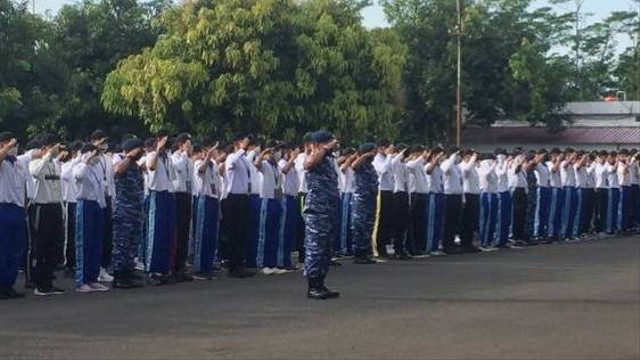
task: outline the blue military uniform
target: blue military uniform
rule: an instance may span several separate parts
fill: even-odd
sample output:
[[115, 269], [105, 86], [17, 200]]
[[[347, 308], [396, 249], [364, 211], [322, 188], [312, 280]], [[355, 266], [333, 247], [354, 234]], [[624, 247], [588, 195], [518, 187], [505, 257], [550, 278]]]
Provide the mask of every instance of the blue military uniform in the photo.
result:
[[352, 199], [351, 223], [351, 227], [353, 243], [353, 250], [356, 257], [367, 257], [372, 254], [371, 237], [375, 220], [376, 204], [376, 200], [378, 188], [378, 177], [374, 167], [369, 161], [354, 171], [354, 191]]
[[121, 276], [127, 277], [133, 272], [135, 265], [134, 260], [137, 254], [143, 233], [144, 211], [145, 202], [144, 195], [144, 181], [142, 171], [135, 163], [126, 169], [121, 175], [115, 177], [116, 193], [113, 216], [114, 222], [114, 239], [113, 260], [116, 277]]
[[340, 198], [339, 194], [337, 174], [333, 163], [334, 159], [328, 154], [317, 167], [307, 170], [306, 179], [308, 190], [304, 210], [305, 228], [305, 276], [310, 279], [324, 279], [327, 275], [330, 257], [330, 248], [332, 241], [336, 238], [338, 229], [338, 209]]

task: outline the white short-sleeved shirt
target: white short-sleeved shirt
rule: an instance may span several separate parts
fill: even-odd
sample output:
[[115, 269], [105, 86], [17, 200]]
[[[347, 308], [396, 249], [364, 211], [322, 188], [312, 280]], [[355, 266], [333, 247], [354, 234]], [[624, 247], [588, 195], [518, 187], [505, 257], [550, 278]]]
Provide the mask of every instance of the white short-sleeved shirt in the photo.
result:
[[596, 163], [594, 167], [594, 171], [593, 171], [595, 183], [595, 187], [597, 188], [604, 189], [608, 188], [608, 174], [607, 165], [605, 164]]
[[295, 164], [289, 169], [288, 173], [284, 174], [283, 170], [289, 162], [285, 159], [280, 159], [278, 163], [278, 167], [282, 175], [282, 186], [283, 194], [290, 196], [297, 196], [299, 189], [299, 178], [297, 173], [297, 169], [295, 168]]
[[226, 183], [225, 187], [227, 191], [227, 194], [241, 194], [245, 195], [251, 193], [253, 190], [254, 185], [252, 182], [250, 171], [250, 162], [247, 158], [244, 150], [240, 149], [240, 150], [227, 156], [225, 163], [225, 171]]
[[267, 199], [277, 199], [281, 193], [282, 189], [281, 178], [281, 174], [279, 169], [277, 165], [269, 162], [270, 161], [263, 160], [261, 168], [261, 176], [262, 184], [260, 197]]
[[155, 170], [150, 170], [148, 165], [149, 159], [150, 159], [157, 155], [155, 151], [149, 153], [147, 156], [148, 180], [148, 189], [151, 191], [159, 191], [157, 192], [165, 191], [174, 192], [174, 186], [173, 182], [175, 178], [175, 174], [173, 169], [172, 162], [168, 154], [165, 153], [164, 156], [160, 155], [156, 164]]
[[0, 162], [0, 203], [14, 204], [20, 207], [25, 207], [25, 196], [27, 177], [28, 179], [27, 170], [18, 160], [12, 162], [6, 159]]
[[393, 191], [395, 187], [394, 177], [393, 175], [391, 162], [393, 157], [392, 155], [386, 155], [378, 153], [374, 158], [372, 163], [378, 175], [379, 189], [381, 191]]
[[[77, 194], [76, 199], [81, 200], [94, 201], [98, 203], [101, 208], [106, 208], [106, 201], [105, 196], [108, 194], [104, 192], [105, 187], [102, 169], [99, 164], [90, 165], [82, 162], [73, 167], [73, 174], [77, 187]], [[85, 159], [87, 156], [83, 156]]]
[[565, 160], [560, 165], [560, 170], [561, 180], [564, 187], [576, 187], [576, 178], [574, 165]]
[[218, 175], [218, 166], [212, 161], [210, 160], [205, 172], [199, 172], [198, 170], [204, 162], [204, 160], [200, 159], [195, 161], [193, 175], [194, 195], [199, 196], [205, 196], [209, 197], [220, 198], [220, 193], [221, 187], [220, 178]]
[[306, 160], [307, 154], [303, 152], [298, 155], [294, 161], [294, 167], [296, 171], [298, 178], [299, 189], [298, 192], [301, 193], [307, 193], [308, 190], [305, 177], [306, 171], [304, 165]]
[[536, 175], [537, 186], [546, 188], [550, 186], [550, 171], [548, 167], [541, 163], [538, 163], [534, 169], [535, 177]]

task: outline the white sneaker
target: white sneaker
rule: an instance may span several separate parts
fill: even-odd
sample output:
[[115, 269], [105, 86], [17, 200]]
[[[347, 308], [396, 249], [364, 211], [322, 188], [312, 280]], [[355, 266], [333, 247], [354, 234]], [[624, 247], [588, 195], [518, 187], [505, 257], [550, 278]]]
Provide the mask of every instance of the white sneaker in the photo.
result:
[[281, 275], [284, 274], [291, 272], [285, 269], [275, 268], [273, 270], [273, 274], [277, 275]]
[[447, 255], [443, 252], [438, 250], [439, 251], [433, 251], [428, 254], [431, 256], [443, 256]]
[[90, 293], [94, 291], [94, 290], [90, 285], [84, 284], [76, 288], [75, 291], [79, 293]]
[[93, 290], [91, 291], [102, 292], [109, 291], [110, 289], [110, 288], [101, 284], [96, 282], [97, 283], [92, 283], [88, 286]]
[[265, 275], [271, 275], [275, 273], [275, 269], [266, 267], [262, 269], [261, 268], [260, 272]]
[[139, 271], [144, 271], [145, 269], [145, 264], [138, 259], [136, 259], [135, 262], [135, 269]]
[[98, 281], [100, 282], [104, 282], [109, 283], [114, 281], [114, 279], [104, 268], [100, 268], [100, 273], [98, 277]]

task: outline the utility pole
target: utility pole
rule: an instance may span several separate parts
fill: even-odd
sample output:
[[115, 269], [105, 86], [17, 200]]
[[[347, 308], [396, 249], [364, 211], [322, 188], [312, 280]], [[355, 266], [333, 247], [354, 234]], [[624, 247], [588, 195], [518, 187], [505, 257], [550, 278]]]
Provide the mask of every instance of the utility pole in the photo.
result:
[[456, 107], [456, 146], [459, 147], [461, 146], [461, 124], [462, 100], [461, 77], [461, 46], [462, 32], [461, 9], [461, 0], [456, 0], [457, 21], [456, 22], [457, 48], [457, 70]]

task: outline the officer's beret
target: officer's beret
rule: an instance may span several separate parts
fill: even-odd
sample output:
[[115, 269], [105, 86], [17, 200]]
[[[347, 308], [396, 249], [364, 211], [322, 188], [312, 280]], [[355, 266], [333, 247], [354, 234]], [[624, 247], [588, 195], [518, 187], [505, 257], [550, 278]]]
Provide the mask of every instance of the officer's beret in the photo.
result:
[[320, 143], [324, 143], [332, 140], [334, 137], [331, 133], [325, 130], [319, 130], [317, 131], [312, 133], [311, 137], [313, 142]]
[[12, 139], [16, 137], [14, 135], [12, 132], [6, 131], [8, 132], [4, 132], [0, 133], [0, 142], [4, 142]]
[[374, 143], [368, 142], [366, 143], [364, 143], [360, 146], [359, 151], [361, 153], [367, 153], [373, 151], [376, 147]]
[[122, 149], [124, 152], [128, 152], [134, 149], [144, 147], [144, 144], [142, 140], [135, 138], [131, 138], [133, 139], [128, 139], [123, 142], [122, 145]]

